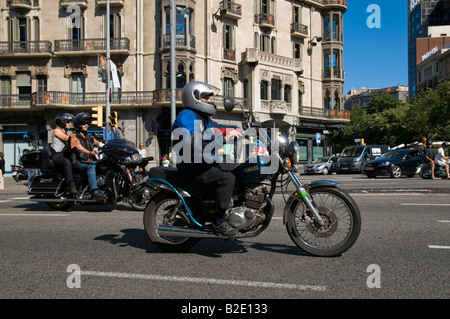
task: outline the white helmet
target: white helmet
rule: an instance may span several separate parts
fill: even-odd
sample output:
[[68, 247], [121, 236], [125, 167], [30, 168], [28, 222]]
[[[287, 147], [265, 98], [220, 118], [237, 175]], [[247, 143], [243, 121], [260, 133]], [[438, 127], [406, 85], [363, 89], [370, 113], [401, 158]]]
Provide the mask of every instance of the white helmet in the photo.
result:
[[202, 101], [202, 98], [206, 98], [211, 97], [214, 93], [213, 89], [208, 85], [203, 82], [196, 81], [188, 83], [183, 89], [182, 92], [182, 103], [184, 107], [188, 108], [210, 115], [215, 115], [216, 111], [216, 105], [212, 102], [210, 103]]

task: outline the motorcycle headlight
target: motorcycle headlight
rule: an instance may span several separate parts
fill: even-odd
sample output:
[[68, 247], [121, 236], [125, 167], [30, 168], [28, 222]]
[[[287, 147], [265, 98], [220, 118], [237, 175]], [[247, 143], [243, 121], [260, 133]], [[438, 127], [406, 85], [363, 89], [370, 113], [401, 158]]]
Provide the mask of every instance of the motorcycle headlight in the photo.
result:
[[137, 153], [136, 153], [132, 155], [132, 161], [138, 161], [140, 158], [139, 154]]
[[293, 164], [297, 164], [298, 160], [298, 153], [299, 149], [298, 142], [296, 141], [292, 141], [289, 145], [286, 150], [286, 156], [287, 156], [292, 160]]

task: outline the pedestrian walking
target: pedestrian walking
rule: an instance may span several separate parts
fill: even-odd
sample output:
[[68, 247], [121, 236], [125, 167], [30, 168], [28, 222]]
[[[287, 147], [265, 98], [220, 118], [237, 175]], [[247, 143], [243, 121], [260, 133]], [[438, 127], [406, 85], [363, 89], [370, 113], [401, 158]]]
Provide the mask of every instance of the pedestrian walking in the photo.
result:
[[4, 188], [4, 177], [3, 177], [5, 173], [5, 166], [4, 153], [2, 152], [0, 152], [0, 190], [3, 190]]

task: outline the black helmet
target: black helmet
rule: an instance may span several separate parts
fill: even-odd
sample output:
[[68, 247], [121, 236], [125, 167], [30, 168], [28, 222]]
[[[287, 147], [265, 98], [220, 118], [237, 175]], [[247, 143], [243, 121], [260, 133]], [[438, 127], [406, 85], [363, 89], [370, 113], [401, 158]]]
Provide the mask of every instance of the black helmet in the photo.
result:
[[72, 114], [66, 113], [60, 113], [62, 114], [58, 114], [55, 118], [55, 123], [58, 127], [65, 128], [66, 124], [71, 122], [72, 120], [73, 122], [74, 117]]
[[426, 142], [426, 146], [431, 145], [432, 145], [432, 141], [431, 140], [427, 140]]
[[92, 120], [92, 118], [91, 114], [84, 112], [85, 113], [80, 113], [76, 115], [73, 121], [74, 128], [78, 131], [81, 130], [81, 126], [85, 124], [90, 124]]
[[216, 107], [214, 103], [208, 103], [201, 100], [203, 98], [211, 97], [214, 93], [213, 89], [207, 84], [202, 82], [195, 81], [189, 83], [183, 88], [182, 93], [182, 103], [184, 107], [188, 108], [210, 115], [215, 115], [216, 111]]
[[442, 145], [443, 148], [448, 148], [450, 145], [450, 143], [449, 142], [446, 142], [442, 143]]

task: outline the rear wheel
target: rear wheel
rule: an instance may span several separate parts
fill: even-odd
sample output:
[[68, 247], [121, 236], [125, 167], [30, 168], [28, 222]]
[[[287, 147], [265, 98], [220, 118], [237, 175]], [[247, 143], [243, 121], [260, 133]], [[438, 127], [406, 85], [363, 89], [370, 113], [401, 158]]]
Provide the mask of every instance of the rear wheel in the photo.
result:
[[181, 216], [177, 215], [174, 219], [170, 218], [172, 211], [178, 203], [180, 199], [174, 194], [160, 193], [153, 197], [145, 209], [144, 214], [144, 227], [149, 238], [156, 246], [162, 250], [170, 252], [184, 252], [194, 247], [198, 243], [199, 239], [197, 238], [164, 236], [159, 235], [158, 230], [158, 226], [188, 226], [185, 220]]
[[74, 202], [73, 201], [67, 202], [46, 202], [47, 205], [54, 210], [59, 211], [66, 211], [70, 209], [74, 204]]
[[324, 222], [322, 226], [315, 222], [313, 215], [301, 199], [294, 201], [289, 208], [290, 213], [287, 219], [286, 227], [290, 237], [297, 246], [303, 250], [313, 255], [320, 256], [333, 256], [341, 254], [350, 248], [355, 242], [359, 235], [361, 227], [361, 219], [359, 210], [353, 199], [343, 190], [336, 188], [323, 187], [310, 190], [310, 195], [317, 205], [317, 209]]

